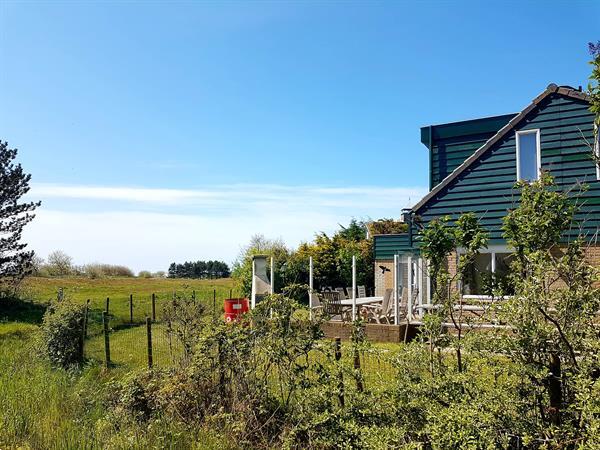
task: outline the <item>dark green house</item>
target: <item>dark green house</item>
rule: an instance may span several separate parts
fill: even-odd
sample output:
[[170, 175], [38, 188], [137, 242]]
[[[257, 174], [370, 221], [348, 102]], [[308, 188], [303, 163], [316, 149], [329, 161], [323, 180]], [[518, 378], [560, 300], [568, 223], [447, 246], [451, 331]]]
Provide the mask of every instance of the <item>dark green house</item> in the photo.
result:
[[[600, 228], [600, 172], [590, 155], [590, 146], [599, 147], [594, 128], [594, 116], [589, 110], [589, 96], [577, 89], [551, 84], [523, 110], [518, 113], [425, 127], [421, 128], [421, 142], [428, 148], [430, 163], [430, 192], [412, 208], [404, 211], [404, 220], [409, 223], [409, 231], [404, 234], [374, 236], [376, 288], [379, 295], [392, 284], [391, 266], [395, 255], [399, 255], [406, 294], [417, 304], [429, 303], [429, 284], [426, 262], [419, 257], [419, 230], [433, 219], [448, 216], [454, 220], [464, 213], [474, 212], [491, 235], [489, 248], [477, 258], [474, 270], [480, 273], [488, 272], [497, 273], [506, 270], [511, 251], [502, 237], [502, 219], [518, 200], [519, 193], [513, 188], [517, 180], [536, 180], [542, 170], [550, 173], [560, 187], [567, 189], [578, 183], [586, 183], [590, 189], [582, 196], [580, 212], [571, 236], [583, 232], [592, 244], [596, 244]], [[465, 286], [467, 294], [480, 297], [484, 294], [474, 280], [471, 286]], [[589, 257], [600, 266], [600, 247], [589, 249]]]

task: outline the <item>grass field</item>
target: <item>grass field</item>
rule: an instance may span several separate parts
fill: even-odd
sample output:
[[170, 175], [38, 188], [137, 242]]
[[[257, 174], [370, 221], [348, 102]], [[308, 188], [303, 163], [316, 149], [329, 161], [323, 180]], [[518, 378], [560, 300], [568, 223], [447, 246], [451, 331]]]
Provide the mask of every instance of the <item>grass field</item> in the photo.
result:
[[233, 279], [199, 280], [190, 279], [152, 278], [139, 278], [127, 277], [92, 279], [81, 277], [51, 278], [29, 277], [22, 285], [23, 295], [37, 303], [43, 304], [57, 298], [58, 293], [61, 288], [65, 299], [82, 303], [89, 299], [90, 303], [92, 323], [101, 323], [101, 313], [105, 308], [107, 296], [109, 300], [109, 310], [112, 327], [130, 323], [129, 296], [133, 294], [133, 315], [134, 323], [144, 323], [145, 317], [151, 315], [151, 300], [153, 292], [156, 297], [157, 319], [160, 315], [162, 305], [173, 296], [173, 292], [190, 297], [195, 294], [196, 299], [204, 303], [207, 309], [212, 311], [213, 305], [213, 296], [216, 292], [216, 303], [217, 313], [221, 311], [223, 299], [229, 297], [230, 293], [235, 296], [240, 294], [236, 291]]

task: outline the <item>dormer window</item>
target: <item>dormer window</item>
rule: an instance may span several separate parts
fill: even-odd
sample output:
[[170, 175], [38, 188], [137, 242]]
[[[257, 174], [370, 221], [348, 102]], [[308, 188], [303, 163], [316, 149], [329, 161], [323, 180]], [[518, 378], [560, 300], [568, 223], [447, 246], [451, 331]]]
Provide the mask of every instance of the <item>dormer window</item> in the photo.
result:
[[540, 174], [541, 164], [540, 135], [540, 129], [521, 131], [516, 133], [516, 148], [517, 170], [517, 180], [530, 182], [538, 179]]

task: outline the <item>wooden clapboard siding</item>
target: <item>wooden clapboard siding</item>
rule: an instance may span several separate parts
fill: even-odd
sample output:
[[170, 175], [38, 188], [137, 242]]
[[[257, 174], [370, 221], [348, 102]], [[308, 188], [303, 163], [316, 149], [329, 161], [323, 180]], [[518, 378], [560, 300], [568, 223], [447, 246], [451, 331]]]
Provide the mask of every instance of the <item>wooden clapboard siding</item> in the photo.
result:
[[[447, 216], [453, 221], [463, 213], [474, 212], [490, 234], [491, 244], [502, 244], [502, 221], [509, 209], [518, 205], [519, 193], [513, 188], [516, 181], [516, 152], [515, 131], [540, 129], [542, 169], [550, 172], [557, 184], [557, 188], [568, 192], [577, 183], [588, 183], [589, 190], [582, 193], [576, 190], [581, 207], [572, 230], [565, 235], [564, 240], [573, 239], [582, 230], [591, 240], [600, 228], [600, 183], [597, 179], [596, 168], [589, 154], [590, 149], [585, 142], [593, 143], [593, 115], [589, 110], [589, 102], [556, 93], [545, 98], [499, 141], [492, 146], [465, 170], [415, 212], [425, 227], [432, 219]], [[451, 153], [440, 155], [440, 149], [432, 148], [432, 178], [435, 184], [443, 179], [443, 167], [451, 167], [472, 150], [470, 146], [444, 143], [446, 152], [451, 148]], [[418, 246], [417, 227], [413, 226], [414, 243]], [[445, 157], [445, 166], [440, 162]]]
[[430, 190], [452, 172], [470, 156], [511, 119], [516, 115], [514, 114], [505, 115], [426, 127], [421, 129], [422, 142], [430, 149]]
[[402, 233], [398, 234], [378, 235], [374, 235], [374, 259], [377, 261], [388, 261], [394, 259], [394, 255], [404, 253], [411, 250], [410, 240], [408, 233]]

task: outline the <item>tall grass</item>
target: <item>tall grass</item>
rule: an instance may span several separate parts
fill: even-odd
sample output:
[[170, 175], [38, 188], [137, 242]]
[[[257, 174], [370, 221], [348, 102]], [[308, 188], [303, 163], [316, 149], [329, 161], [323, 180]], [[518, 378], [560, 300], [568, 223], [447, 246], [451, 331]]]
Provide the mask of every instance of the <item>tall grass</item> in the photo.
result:
[[184, 449], [229, 449], [236, 448], [222, 435], [203, 429], [190, 429], [176, 423], [160, 421], [150, 426], [140, 424], [134, 421], [116, 424], [110, 420], [112, 413], [103, 402], [106, 385], [115, 377], [122, 375], [119, 371], [104, 373], [96, 366], [85, 367], [80, 373], [54, 369], [35, 355], [34, 342], [35, 326], [15, 323], [1, 323], [0, 328], [0, 448], [63, 449], [137, 449], [161, 448]]

